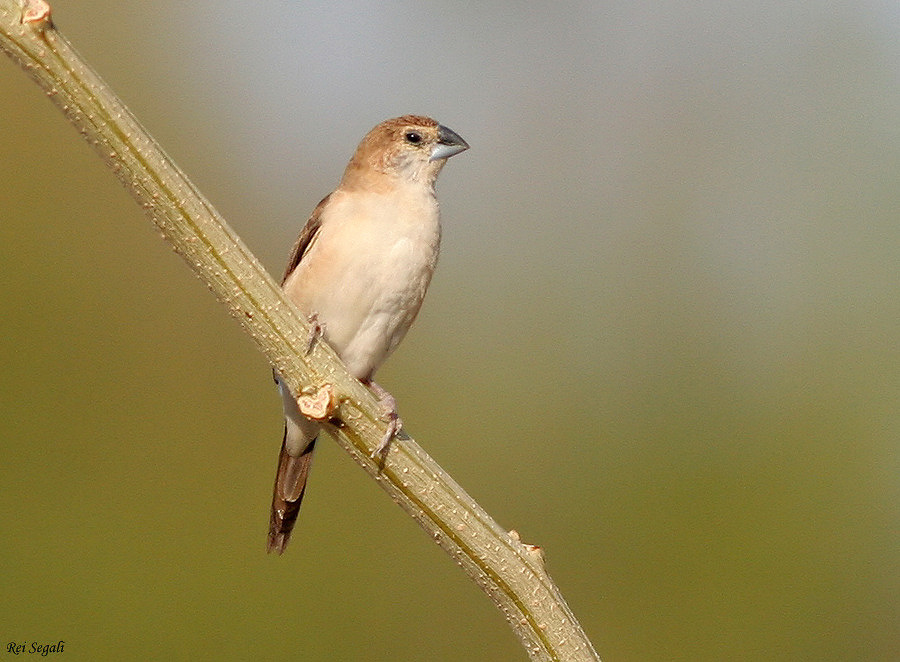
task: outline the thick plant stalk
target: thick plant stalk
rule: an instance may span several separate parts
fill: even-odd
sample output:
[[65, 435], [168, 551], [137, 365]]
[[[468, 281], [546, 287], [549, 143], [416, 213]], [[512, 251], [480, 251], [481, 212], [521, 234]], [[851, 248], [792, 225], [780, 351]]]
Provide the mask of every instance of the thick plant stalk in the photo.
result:
[[42, 0], [0, 0], [0, 48], [25, 69], [95, 149], [130, 191], [166, 239], [242, 325], [294, 393], [331, 390], [336, 406], [330, 429], [340, 445], [408, 512], [493, 600], [506, 617], [533, 660], [599, 661], [597, 654], [546, 571], [539, 548], [521, 543], [516, 533], [503, 530], [406, 434], [395, 440], [382, 466], [369, 456], [378, 445], [385, 429], [376, 397], [349, 375], [328, 345], [318, 342], [308, 354], [309, 325], [239, 238], [121, 102], [51, 24], [49, 5]]

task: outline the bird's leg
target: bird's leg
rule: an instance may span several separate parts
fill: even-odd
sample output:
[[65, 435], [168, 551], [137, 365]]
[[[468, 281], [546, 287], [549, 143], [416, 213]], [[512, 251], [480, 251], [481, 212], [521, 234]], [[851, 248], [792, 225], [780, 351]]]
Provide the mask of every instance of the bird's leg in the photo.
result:
[[369, 380], [368, 384], [373, 392], [379, 399], [379, 405], [382, 410], [382, 418], [388, 422], [388, 427], [378, 447], [371, 453], [370, 457], [374, 458], [379, 457], [383, 462], [389, 450], [391, 442], [401, 429], [403, 425], [402, 421], [397, 412], [397, 406], [396, 401], [393, 396], [377, 383]]
[[325, 328], [325, 324], [319, 322], [317, 311], [308, 315], [307, 320], [311, 326], [309, 337], [308, 337], [305, 352], [306, 356], [311, 352], [313, 347], [318, 339], [324, 336]]

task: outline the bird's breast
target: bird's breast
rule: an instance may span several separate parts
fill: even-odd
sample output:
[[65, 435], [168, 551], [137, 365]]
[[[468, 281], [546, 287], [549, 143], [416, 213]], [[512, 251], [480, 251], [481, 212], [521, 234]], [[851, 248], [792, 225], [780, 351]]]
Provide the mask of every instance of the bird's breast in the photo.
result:
[[433, 193], [397, 192], [393, 195], [354, 193], [341, 195], [338, 190], [322, 211], [321, 226], [313, 243], [284, 286], [286, 293], [307, 314], [315, 313], [325, 329], [325, 336], [356, 377], [367, 380], [402, 339], [419, 310], [438, 258], [440, 238], [439, 213]]

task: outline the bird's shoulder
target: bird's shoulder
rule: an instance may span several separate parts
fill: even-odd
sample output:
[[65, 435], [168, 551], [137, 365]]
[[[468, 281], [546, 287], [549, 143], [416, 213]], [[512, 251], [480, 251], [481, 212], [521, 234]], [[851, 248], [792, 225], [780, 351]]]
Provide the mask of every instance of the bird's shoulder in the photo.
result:
[[333, 193], [326, 196], [321, 200], [313, 211], [303, 228], [293, 248], [286, 268], [282, 280], [282, 286], [289, 276], [294, 270], [307, 252], [314, 241], [322, 224], [322, 220], [323, 212], [333, 195]]

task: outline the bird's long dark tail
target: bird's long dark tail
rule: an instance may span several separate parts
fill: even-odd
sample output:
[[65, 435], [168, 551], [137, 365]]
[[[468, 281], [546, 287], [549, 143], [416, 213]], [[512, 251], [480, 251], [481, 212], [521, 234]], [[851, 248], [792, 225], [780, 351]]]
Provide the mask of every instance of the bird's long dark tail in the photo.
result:
[[299, 511], [311, 465], [316, 439], [314, 438], [306, 447], [299, 456], [293, 456], [288, 453], [286, 446], [286, 431], [280, 454], [274, 487], [267, 547], [268, 551], [282, 554], [290, 539]]

